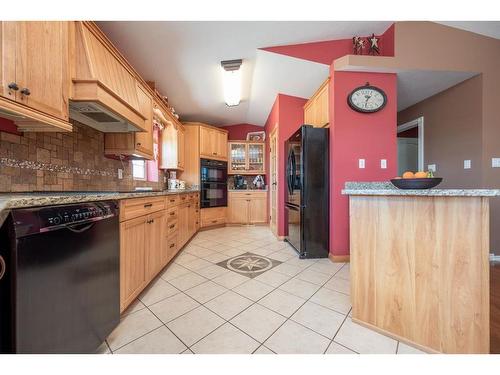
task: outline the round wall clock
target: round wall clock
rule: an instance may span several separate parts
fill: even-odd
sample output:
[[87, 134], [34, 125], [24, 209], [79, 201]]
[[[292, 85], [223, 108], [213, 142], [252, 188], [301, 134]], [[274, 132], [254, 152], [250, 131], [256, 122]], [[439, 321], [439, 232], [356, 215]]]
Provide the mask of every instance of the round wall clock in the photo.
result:
[[385, 105], [387, 101], [387, 97], [384, 91], [379, 88], [372, 86], [367, 82], [366, 85], [355, 88], [348, 96], [347, 100], [350, 107], [354, 110], [358, 112], [365, 113], [373, 113], [378, 111], [382, 109]]

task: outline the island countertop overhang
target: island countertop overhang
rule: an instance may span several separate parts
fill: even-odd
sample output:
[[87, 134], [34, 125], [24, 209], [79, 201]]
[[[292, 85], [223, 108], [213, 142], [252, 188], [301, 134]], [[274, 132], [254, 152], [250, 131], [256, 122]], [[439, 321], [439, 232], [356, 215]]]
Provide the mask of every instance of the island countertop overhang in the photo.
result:
[[434, 188], [430, 189], [409, 190], [399, 189], [395, 187], [389, 182], [346, 182], [345, 187], [342, 191], [342, 195], [357, 196], [413, 196], [436, 197], [493, 197], [500, 196], [500, 189], [438, 189]]

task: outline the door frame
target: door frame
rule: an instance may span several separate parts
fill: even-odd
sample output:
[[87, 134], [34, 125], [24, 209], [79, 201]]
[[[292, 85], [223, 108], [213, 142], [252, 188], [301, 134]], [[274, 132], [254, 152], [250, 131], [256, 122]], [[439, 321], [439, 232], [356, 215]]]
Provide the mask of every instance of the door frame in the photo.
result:
[[410, 121], [397, 126], [397, 134], [407, 130], [417, 127], [418, 129], [418, 170], [423, 172], [424, 168], [424, 115]]
[[[278, 123], [276, 123], [274, 128], [271, 132], [269, 136], [269, 226], [274, 235], [278, 238], [279, 218], [279, 213], [278, 215], [279, 207], [278, 199], [279, 177], [279, 152], [278, 148], [279, 146], [278, 135], [279, 137]], [[274, 169], [276, 176], [275, 198], [276, 202], [276, 214], [274, 219], [276, 223], [275, 229], [273, 232], [272, 221], [272, 198], [273, 190], [272, 183], [273, 185], [272, 176], [273, 167], [272, 164], [273, 160], [272, 155], [272, 150], [271, 143], [274, 137], [275, 139], [275, 158]]]

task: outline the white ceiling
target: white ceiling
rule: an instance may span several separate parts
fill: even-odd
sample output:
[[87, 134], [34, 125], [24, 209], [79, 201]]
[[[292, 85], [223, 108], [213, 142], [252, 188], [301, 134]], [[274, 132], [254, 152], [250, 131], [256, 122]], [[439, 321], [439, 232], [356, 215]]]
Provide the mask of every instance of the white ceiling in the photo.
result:
[[441, 21], [436, 23], [438, 23], [468, 31], [498, 39], [500, 39], [500, 21]]
[[[278, 92], [301, 97], [310, 97], [328, 75], [328, 66], [259, 50], [265, 47], [346, 38], [356, 35], [382, 34], [392, 22], [352, 22], [342, 21], [320, 22], [263, 22], [125, 22], [109, 21], [97, 23], [145, 79], [155, 81], [160, 91], [169, 97], [169, 101], [181, 116], [181, 120], [191, 121], [196, 120], [218, 125], [249, 123], [263, 126]], [[228, 107], [224, 104], [220, 61], [242, 58], [242, 103], [236, 107]]]

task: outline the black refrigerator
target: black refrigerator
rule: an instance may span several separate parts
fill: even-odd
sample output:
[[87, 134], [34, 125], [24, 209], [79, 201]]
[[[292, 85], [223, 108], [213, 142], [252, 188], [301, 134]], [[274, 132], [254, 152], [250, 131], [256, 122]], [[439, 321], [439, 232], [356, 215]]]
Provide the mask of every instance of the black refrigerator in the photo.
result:
[[329, 251], [329, 136], [328, 129], [320, 128], [315, 128], [309, 125], [303, 125], [286, 142], [285, 149], [287, 153], [286, 170], [287, 193], [285, 203], [287, 231], [286, 239], [298, 253], [300, 258], [327, 258]]

